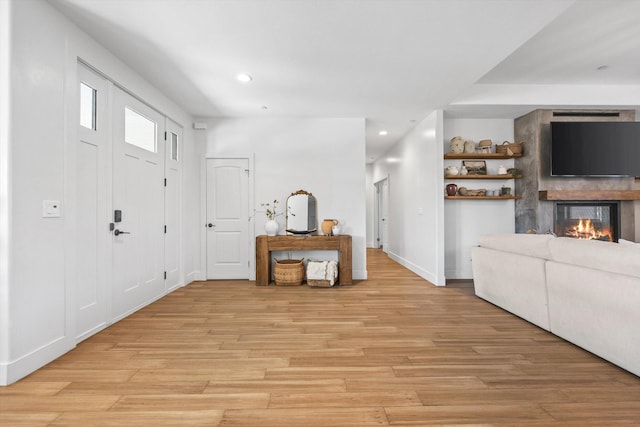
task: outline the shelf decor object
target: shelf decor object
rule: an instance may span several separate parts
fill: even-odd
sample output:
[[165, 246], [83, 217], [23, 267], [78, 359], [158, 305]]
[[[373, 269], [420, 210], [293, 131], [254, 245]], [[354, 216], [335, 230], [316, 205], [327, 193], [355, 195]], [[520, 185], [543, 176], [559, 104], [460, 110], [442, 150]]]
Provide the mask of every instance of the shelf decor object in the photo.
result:
[[496, 153], [504, 154], [512, 156], [513, 155], [522, 155], [522, 148], [523, 142], [515, 143], [511, 143], [508, 141], [504, 141], [503, 144], [496, 145]]
[[463, 160], [463, 167], [467, 169], [468, 173], [467, 175], [487, 175], [487, 170], [486, 161], [482, 160]]
[[522, 178], [522, 175], [515, 176], [510, 174], [505, 174], [503, 175], [464, 175], [466, 176], [458, 175], [445, 175], [445, 179], [451, 180], [455, 179], [456, 180], [464, 179], [481, 180], [501, 180], [518, 179]]
[[512, 196], [514, 195], [506, 196], [461, 196], [455, 195], [457, 196], [445, 196], [445, 199], [450, 200], [517, 200], [521, 198], [520, 196]]
[[452, 160], [459, 159], [457, 160], [470, 159], [482, 159], [495, 160], [517, 158], [523, 156], [520, 154], [509, 155], [502, 153], [444, 153], [444, 159]]
[[[520, 145], [520, 149], [510, 150], [501, 149], [496, 153], [486, 152], [464, 153], [448, 153], [444, 154], [444, 160], [463, 160], [463, 166], [468, 169], [468, 174], [464, 175], [449, 173], [455, 170], [457, 173], [457, 168], [454, 166], [447, 167], [444, 178], [448, 180], [509, 180], [523, 178], [519, 170], [515, 168], [508, 168], [506, 174], [497, 174], [487, 175], [487, 169], [485, 160], [494, 160], [511, 159], [523, 156], [522, 155], [521, 143], [516, 143]], [[466, 187], [467, 195], [462, 195], [459, 188], [454, 195], [448, 190], [445, 199], [450, 200], [517, 200], [522, 197], [511, 194], [501, 195], [502, 190], [485, 190], [485, 194], [476, 194], [474, 190], [469, 191]], [[506, 147], [508, 144], [502, 144]]]

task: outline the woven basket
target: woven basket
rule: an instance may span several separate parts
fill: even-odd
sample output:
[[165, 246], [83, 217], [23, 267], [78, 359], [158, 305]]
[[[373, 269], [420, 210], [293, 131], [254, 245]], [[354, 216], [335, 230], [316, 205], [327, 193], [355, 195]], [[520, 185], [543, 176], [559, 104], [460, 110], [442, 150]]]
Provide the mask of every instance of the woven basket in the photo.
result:
[[307, 285], [311, 287], [332, 287], [331, 282], [328, 280], [307, 280]]
[[279, 260], [275, 259], [274, 272], [275, 284], [281, 286], [297, 286], [301, 285], [304, 278], [305, 270], [303, 262], [303, 259], [295, 260], [296, 259]]
[[500, 145], [496, 144], [496, 153], [503, 154], [508, 154], [508, 153], [507, 149], [511, 150], [512, 153], [516, 155], [522, 154], [522, 147], [523, 143], [522, 142], [516, 143], [510, 143], [506, 140], [504, 143]]

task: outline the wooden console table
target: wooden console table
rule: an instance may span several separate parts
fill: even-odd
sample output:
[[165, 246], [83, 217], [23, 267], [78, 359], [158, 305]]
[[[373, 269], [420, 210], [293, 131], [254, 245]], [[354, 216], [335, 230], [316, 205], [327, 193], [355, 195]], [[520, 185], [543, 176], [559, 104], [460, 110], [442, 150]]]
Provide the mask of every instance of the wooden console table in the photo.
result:
[[337, 250], [339, 253], [338, 265], [339, 271], [338, 283], [342, 284], [352, 284], [352, 239], [350, 235], [328, 236], [323, 235], [299, 236], [285, 235], [271, 236], [261, 235], [256, 237], [256, 285], [268, 285], [271, 277], [270, 269], [271, 265], [271, 251], [316, 250]]

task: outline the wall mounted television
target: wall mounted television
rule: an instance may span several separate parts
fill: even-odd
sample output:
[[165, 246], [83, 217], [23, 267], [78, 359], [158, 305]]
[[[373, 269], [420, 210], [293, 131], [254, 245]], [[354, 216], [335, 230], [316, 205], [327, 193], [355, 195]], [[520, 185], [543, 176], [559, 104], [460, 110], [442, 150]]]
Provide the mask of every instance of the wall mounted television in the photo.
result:
[[616, 176], [640, 176], [640, 122], [551, 122], [551, 176], [593, 176], [597, 177]]

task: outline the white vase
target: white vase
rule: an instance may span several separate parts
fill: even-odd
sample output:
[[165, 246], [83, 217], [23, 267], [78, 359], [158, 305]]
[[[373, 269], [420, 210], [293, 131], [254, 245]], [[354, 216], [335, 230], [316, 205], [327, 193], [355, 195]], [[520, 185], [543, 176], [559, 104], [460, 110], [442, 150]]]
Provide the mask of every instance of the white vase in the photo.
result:
[[273, 236], [277, 235], [279, 224], [274, 220], [268, 220], [265, 224], [265, 231], [268, 236]]

